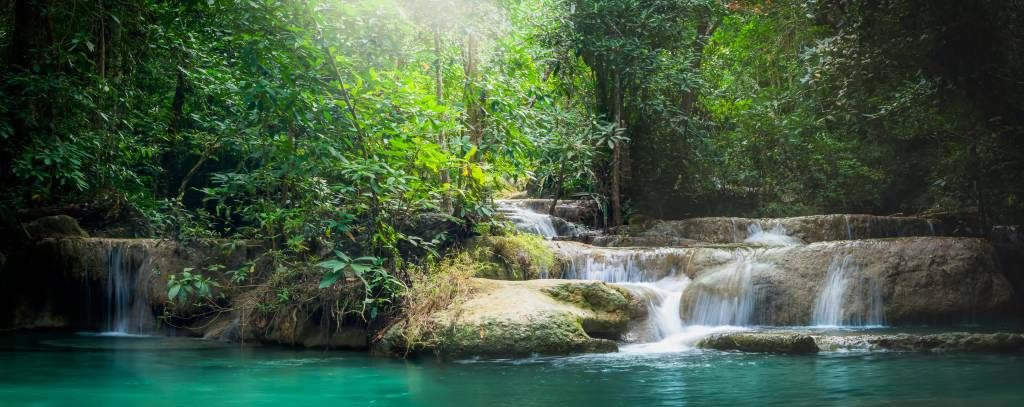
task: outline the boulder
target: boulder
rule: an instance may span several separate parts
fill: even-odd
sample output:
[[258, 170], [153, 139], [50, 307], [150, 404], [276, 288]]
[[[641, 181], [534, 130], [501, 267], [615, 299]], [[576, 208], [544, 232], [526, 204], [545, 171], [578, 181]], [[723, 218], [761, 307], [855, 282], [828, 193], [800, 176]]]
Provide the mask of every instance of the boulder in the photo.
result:
[[509, 236], [485, 236], [475, 238], [468, 242], [467, 251], [474, 261], [475, 277], [505, 280], [523, 280], [543, 278], [557, 278], [561, 276], [560, 272], [563, 268], [557, 267], [555, 256], [550, 246], [546, 244], [543, 238], [536, 235], [521, 234]]
[[71, 217], [66, 215], [53, 215], [39, 218], [23, 225], [24, 230], [30, 239], [60, 238], [69, 237], [78, 237], [85, 238], [90, 236], [79, 226], [78, 221]]
[[744, 352], [793, 354], [810, 354], [817, 353], [819, 349], [812, 336], [795, 333], [741, 333], [726, 333], [714, 334], [699, 341], [696, 346], [703, 348], [721, 350], [734, 350]]
[[635, 301], [630, 293], [601, 282], [554, 280], [504, 281], [474, 278], [469, 280], [467, 292], [450, 306], [435, 311], [421, 321], [401, 321], [388, 330], [380, 344], [380, 349], [389, 353], [433, 353], [442, 357], [505, 357], [615, 351], [617, 347], [614, 340], [624, 334], [634, 313]]

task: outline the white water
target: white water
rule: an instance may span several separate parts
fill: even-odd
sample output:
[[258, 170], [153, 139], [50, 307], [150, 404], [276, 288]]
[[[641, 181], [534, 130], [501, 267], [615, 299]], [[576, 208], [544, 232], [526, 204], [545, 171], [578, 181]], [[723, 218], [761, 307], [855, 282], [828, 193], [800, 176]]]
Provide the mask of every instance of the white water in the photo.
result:
[[517, 230], [527, 233], [537, 234], [547, 238], [557, 237], [558, 234], [550, 215], [539, 213], [527, 208], [519, 206], [507, 201], [497, 201], [499, 211], [505, 214], [506, 218], [513, 223]]
[[613, 283], [633, 283], [654, 282], [668, 276], [677, 275], [683, 271], [675, 267], [686, 254], [685, 250], [670, 248], [642, 249], [626, 249], [594, 248], [589, 250], [582, 250], [570, 256], [563, 276], [567, 279], [575, 279], [596, 280]]
[[564, 276], [568, 279], [582, 279], [603, 281], [617, 284], [632, 291], [648, 301], [648, 321], [639, 331], [643, 343], [622, 346], [622, 352], [675, 352], [693, 348], [697, 341], [713, 333], [743, 330], [738, 325], [750, 325], [755, 307], [755, 293], [750, 284], [753, 267], [761, 266], [744, 255], [738, 256], [736, 261], [722, 266], [720, 272], [722, 278], [727, 279], [725, 292], [699, 292], [696, 306], [686, 321], [679, 315], [683, 291], [695, 289], [690, 281], [675, 264], [685, 264], [686, 249], [663, 248], [651, 249], [602, 249], [581, 247], [571, 258]]
[[[828, 268], [826, 279], [818, 296], [812, 316], [812, 325], [828, 327], [849, 326], [879, 326], [884, 324], [883, 306], [880, 289], [876, 284], [867, 284], [866, 298], [855, 298], [851, 293], [853, 280], [858, 273], [859, 269], [851, 255], [833, 258]], [[851, 304], [858, 299], [864, 309], [860, 311], [852, 309]]]
[[145, 331], [151, 316], [151, 312], [144, 297], [145, 290], [137, 289], [139, 267], [124, 255], [122, 245], [113, 245], [109, 250], [107, 262], [106, 289], [106, 332], [102, 332], [96, 335], [105, 336], [138, 336]]
[[706, 272], [700, 277], [700, 282], [694, 289], [698, 290], [695, 302], [687, 314], [687, 323], [696, 325], [717, 326], [745, 326], [753, 324], [755, 308], [757, 304], [757, 293], [751, 281], [755, 267], [762, 267], [766, 266], [755, 262], [751, 256], [739, 254], [736, 260]]
[[772, 246], [781, 246], [800, 245], [804, 243], [798, 238], [788, 235], [786, 230], [781, 224], [777, 224], [768, 230], [764, 230], [762, 226], [758, 223], [754, 223], [748, 226], [748, 237], [742, 242]]
[[854, 237], [853, 232], [851, 226], [849, 222], [849, 216], [847, 215], [843, 215], [845, 225], [847, 234], [847, 240], [854, 240]]

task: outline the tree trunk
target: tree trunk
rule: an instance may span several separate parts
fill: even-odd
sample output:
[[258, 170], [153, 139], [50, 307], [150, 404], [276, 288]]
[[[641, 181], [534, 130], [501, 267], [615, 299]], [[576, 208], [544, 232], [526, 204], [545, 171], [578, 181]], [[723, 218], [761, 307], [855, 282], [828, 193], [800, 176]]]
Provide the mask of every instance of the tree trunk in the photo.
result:
[[478, 149], [473, 158], [477, 160], [482, 156], [479, 149], [482, 140], [483, 130], [483, 113], [479, 94], [475, 84], [477, 69], [477, 55], [478, 40], [475, 34], [471, 33], [467, 36], [463, 57], [465, 78], [464, 91], [464, 97], [466, 105], [466, 126], [468, 130], [470, 143]]
[[[621, 191], [621, 143], [616, 142], [613, 148], [611, 189], [610, 196], [611, 226], [618, 226], [622, 224]], [[615, 122], [616, 128], [625, 128], [625, 124], [623, 116], [623, 100], [621, 80], [621, 75], [616, 71], [615, 78], [615, 82], [613, 99], [615, 115]]]
[[[440, 106], [444, 104], [443, 95], [443, 64], [441, 52], [441, 32], [439, 24], [434, 24], [433, 28], [435, 63], [435, 93], [436, 103]], [[442, 192], [442, 209], [448, 214], [452, 213], [454, 209], [450, 198], [447, 192]], [[442, 129], [438, 136], [438, 143], [443, 151], [447, 153], [448, 149], [446, 135]], [[440, 171], [440, 181], [442, 185], [448, 184], [450, 180], [449, 168], [443, 167]]]

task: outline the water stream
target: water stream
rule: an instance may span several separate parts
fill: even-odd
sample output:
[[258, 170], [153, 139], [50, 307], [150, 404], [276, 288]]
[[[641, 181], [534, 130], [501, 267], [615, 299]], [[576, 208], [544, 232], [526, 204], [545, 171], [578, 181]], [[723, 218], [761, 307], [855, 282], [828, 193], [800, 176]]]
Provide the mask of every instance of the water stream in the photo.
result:
[[103, 299], [106, 313], [105, 324], [106, 331], [90, 334], [100, 336], [137, 336], [149, 333], [153, 320], [152, 312], [149, 308], [146, 296], [147, 290], [139, 288], [141, 264], [137, 263], [133, 258], [125, 253], [128, 248], [119, 244], [112, 244], [108, 249], [107, 262], [106, 281]]
[[[698, 284], [683, 274], [682, 266], [692, 260], [692, 253], [680, 248], [602, 248], [581, 244], [559, 246], [568, 261], [563, 277], [567, 279], [595, 280], [618, 284], [631, 290], [648, 302], [648, 320], [641, 332], [634, 332], [635, 341], [622, 347], [623, 352], [668, 352], [689, 349], [700, 339], [712, 333], [748, 329], [766, 320], [760, 313], [760, 290], [753, 282], [753, 275], [769, 275], [779, 272], [774, 266], [757, 260], [757, 246], [788, 246], [804, 244], [801, 240], [788, 234], [785, 228], [777, 223], [766, 227], [759, 223], [748, 225], [748, 233], [743, 242], [754, 246], [750, 248], [725, 251], [731, 259], [700, 272]], [[832, 327], [851, 326], [881, 326], [884, 322], [882, 301], [879, 287], [871, 281], [858, 277], [860, 271], [851, 256], [833, 258], [815, 304], [811, 319], [811, 325]], [[552, 231], [540, 226], [552, 224], [551, 217], [525, 207], [506, 204], [506, 211], [519, 230], [536, 232], [542, 230], [548, 238]], [[681, 302], [686, 290], [691, 290], [689, 303], [685, 307]], [[846, 219], [847, 236], [853, 238], [852, 229]]]
[[[880, 326], [884, 324], [883, 306], [881, 297], [880, 286], [868, 280], [856, 281], [858, 266], [851, 255], [834, 257], [829, 265], [827, 275], [816, 301], [811, 323], [816, 326], [836, 327], [841, 326]], [[851, 309], [854, 303], [859, 304], [862, 309]], [[863, 294], [858, 298], [857, 293]]]

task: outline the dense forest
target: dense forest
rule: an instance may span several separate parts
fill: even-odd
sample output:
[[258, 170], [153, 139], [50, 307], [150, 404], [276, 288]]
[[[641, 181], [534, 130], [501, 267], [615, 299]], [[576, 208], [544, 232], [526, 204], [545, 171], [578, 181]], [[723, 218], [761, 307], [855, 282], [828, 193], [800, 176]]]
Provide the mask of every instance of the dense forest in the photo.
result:
[[[1023, 1], [827, 0], [754, 1], [684, 0], [328, 0], [310, 1], [11, 0], [0, 11], [0, 213], [8, 226], [54, 213], [70, 213], [94, 230], [119, 228], [115, 234], [189, 241], [215, 238], [264, 241], [280, 275], [269, 282], [313, 278], [325, 289], [346, 275], [358, 277], [362, 293], [347, 306], [369, 320], [392, 309], [406, 287], [466, 236], [503, 233], [508, 225], [495, 216], [494, 199], [525, 190], [534, 197], [591, 200], [600, 209], [603, 225], [614, 227], [646, 218], [676, 219], [700, 216], [790, 216], [829, 213], [917, 214], [954, 219], [979, 236], [992, 226], [1024, 222], [1024, 12]], [[254, 279], [241, 268], [216, 277], [185, 272], [171, 278], [172, 299]], [[267, 301], [288, 301], [298, 295], [276, 285]]]

